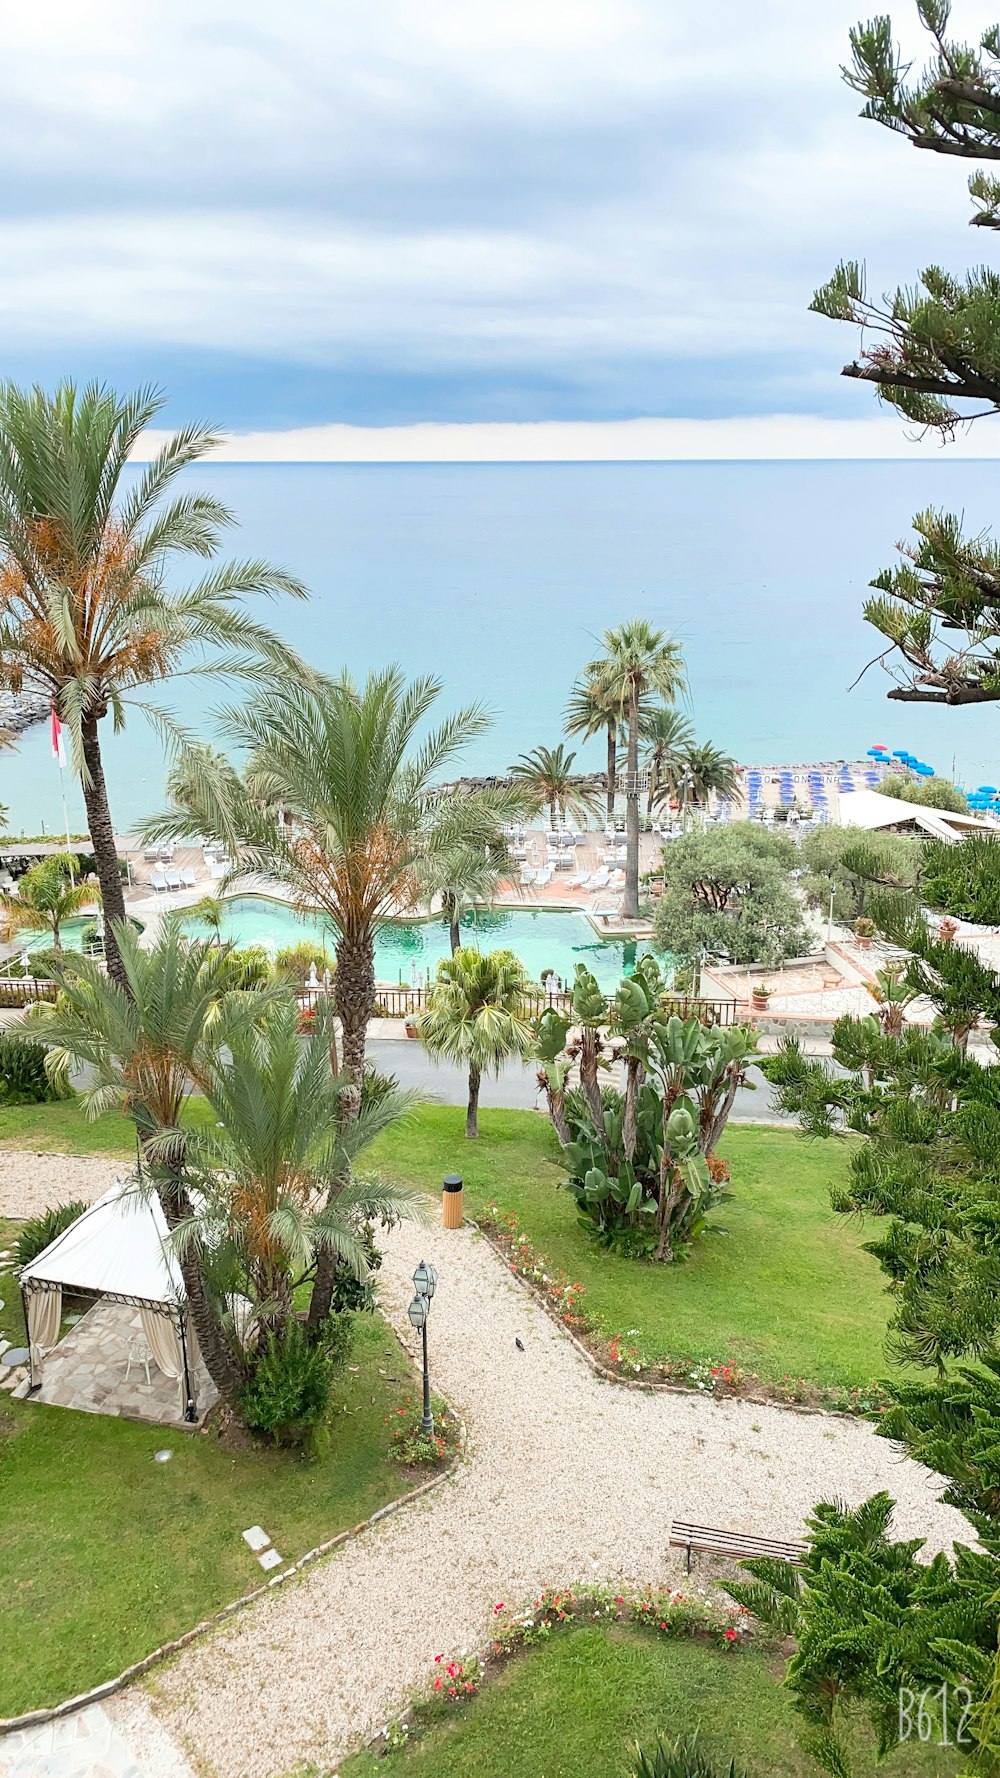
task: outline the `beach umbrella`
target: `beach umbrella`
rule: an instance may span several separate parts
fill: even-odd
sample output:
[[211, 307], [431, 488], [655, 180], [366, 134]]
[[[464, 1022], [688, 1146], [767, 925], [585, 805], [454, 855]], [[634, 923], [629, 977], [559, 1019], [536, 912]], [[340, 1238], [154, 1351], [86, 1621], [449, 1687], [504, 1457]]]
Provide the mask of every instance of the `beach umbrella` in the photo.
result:
[[905, 761], [911, 757], [906, 750], [893, 750], [892, 757]]
[[881, 759], [885, 750], [877, 747], [872, 747], [867, 750], [867, 756], [879, 759]]
[[976, 795], [987, 796], [994, 796], [998, 794], [997, 788], [992, 786], [978, 786]]

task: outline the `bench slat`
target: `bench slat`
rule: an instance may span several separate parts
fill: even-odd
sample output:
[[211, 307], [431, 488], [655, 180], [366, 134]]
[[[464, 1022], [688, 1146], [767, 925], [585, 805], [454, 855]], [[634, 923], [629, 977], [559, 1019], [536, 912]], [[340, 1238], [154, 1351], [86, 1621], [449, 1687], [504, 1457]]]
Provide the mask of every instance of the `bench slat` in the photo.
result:
[[799, 1565], [806, 1547], [803, 1541], [788, 1541], [729, 1531], [724, 1529], [690, 1524], [674, 1520], [669, 1536], [670, 1546], [686, 1548], [687, 1554], [687, 1565], [689, 1572], [692, 1550], [744, 1558], [767, 1554]]

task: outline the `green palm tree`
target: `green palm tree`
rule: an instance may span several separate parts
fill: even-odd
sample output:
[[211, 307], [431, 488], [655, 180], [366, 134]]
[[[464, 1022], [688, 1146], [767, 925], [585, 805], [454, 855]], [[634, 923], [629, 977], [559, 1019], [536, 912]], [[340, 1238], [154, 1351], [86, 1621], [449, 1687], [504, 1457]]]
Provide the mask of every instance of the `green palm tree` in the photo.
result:
[[466, 1064], [468, 1071], [468, 1100], [465, 1137], [478, 1138], [478, 1106], [482, 1073], [498, 1075], [506, 1060], [528, 1054], [534, 1039], [528, 997], [532, 985], [519, 959], [509, 949], [484, 953], [465, 946], [440, 963], [427, 1011], [417, 1020], [417, 1031], [431, 1055]]
[[[0, 684], [17, 692], [25, 685], [46, 691], [68, 732], [74, 769], [81, 782], [108, 928], [107, 969], [123, 988], [127, 981], [113, 932], [126, 915], [102, 759], [100, 725], [110, 713], [114, 730], [122, 728], [132, 693], [185, 671], [229, 673], [292, 672], [301, 679], [308, 671], [270, 631], [250, 619], [239, 601], [248, 594], [305, 596], [298, 579], [260, 560], [237, 561], [214, 567], [186, 588], [167, 587], [178, 557], [212, 558], [233, 515], [213, 496], [173, 490], [177, 476], [219, 442], [214, 433], [192, 426], [173, 435], [127, 489], [121, 486], [132, 448], [163, 406], [163, 397], [147, 388], [124, 397], [94, 383], [81, 391], [66, 380], [53, 392], [0, 385]], [[168, 715], [151, 713], [161, 726], [173, 727]]]
[[362, 1229], [368, 1221], [422, 1214], [420, 1197], [407, 1190], [356, 1177], [349, 1165], [367, 1145], [409, 1109], [412, 1097], [394, 1090], [366, 1098], [357, 1117], [345, 1127], [337, 1116], [341, 1082], [330, 1073], [326, 1034], [317, 1030], [304, 1043], [299, 1034], [296, 995], [288, 989], [272, 1000], [258, 1025], [240, 1018], [231, 1034], [229, 1008], [224, 1009], [202, 1088], [215, 1120], [193, 1132], [188, 1143], [188, 1169], [198, 1187], [191, 1221], [180, 1233], [181, 1242], [194, 1239], [226, 1282], [228, 1296], [236, 1291], [254, 1303], [258, 1335], [281, 1332], [292, 1311], [293, 1296], [314, 1282], [319, 1252], [328, 1248], [362, 1281], [368, 1276]]
[[[168, 782], [175, 806], [146, 829], [151, 838], [171, 833], [209, 834], [225, 844], [241, 869], [259, 872], [282, 884], [300, 910], [321, 910], [336, 935], [335, 1008], [340, 1025], [343, 1067], [348, 1083], [339, 1098], [341, 1123], [350, 1121], [360, 1107], [367, 1031], [375, 1001], [375, 937], [385, 921], [417, 905], [422, 872], [459, 848], [489, 847], [501, 825], [523, 808], [523, 787], [469, 790], [436, 782], [446, 766], [467, 743], [486, 731], [490, 718], [477, 704], [458, 711], [418, 742], [414, 739], [440, 693], [440, 683], [429, 677], [407, 684], [398, 668], [389, 668], [356, 687], [346, 675], [315, 688], [283, 686], [259, 694], [251, 709], [223, 712], [223, 733], [234, 749], [249, 756], [242, 776], [224, 757], [194, 748], [179, 761]], [[335, 1255], [321, 1255], [310, 1311], [310, 1321], [324, 1320], [333, 1296]]]
[[682, 756], [681, 769], [685, 792], [698, 805], [706, 805], [711, 791], [722, 797], [732, 797], [738, 788], [738, 775], [736, 761], [709, 741], [689, 746]]
[[588, 740], [601, 733], [606, 736], [607, 757], [606, 780], [606, 813], [609, 824], [614, 820], [617, 780], [617, 750], [625, 732], [620, 709], [614, 697], [599, 681], [583, 676], [574, 683], [564, 714], [564, 726], [568, 735]]
[[596, 800], [593, 788], [580, 774], [574, 774], [572, 768], [576, 752], [567, 752], [561, 743], [554, 748], [538, 747], [526, 754], [522, 754], [509, 769], [514, 782], [528, 792], [537, 807], [548, 806], [550, 825], [554, 828], [569, 814], [584, 817], [594, 812]]
[[680, 644], [639, 617], [605, 632], [601, 640], [605, 653], [585, 669], [586, 676], [600, 684], [615, 702], [627, 724], [627, 769], [630, 781], [626, 809], [626, 880], [622, 911], [626, 918], [637, 918], [639, 905], [639, 810], [637, 780], [639, 768], [640, 723], [643, 700], [655, 696], [670, 704], [687, 689]]
[[475, 905], [488, 905], [495, 899], [501, 881], [510, 868], [507, 844], [499, 832], [495, 842], [480, 846], [458, 845], [451, 851], [434, 853], [418, 861], [417, 876], [422, 898], [429, 902], [440, 896], [442, 914], [448, 920], [451, 951], [455, 953], [461, 945], [460, 923], [463, 911]]
[[61, 951], [61, 926], [101, 900], [99, 885], [89, 882], [73, 882], [79, 871], [79, 859], [61, 854], [43, 859], [29, 868], [20, 879], [17, 894], [0, 893], [0, 917], [7, 940], [22, 931], [44, 931], [50, 935], [52, 950]]
[[[134, 1122], [141, 1150], [169, 1229], [176, 1230], [194, 1216], [188, 1176], [188, 1149], [192, 1132], [183, 1115], [192, 1092], [204, 1092], [218, 1061], [217, 1045], [237, 1043], [242, 1027], [256, 1024], [270, 1005], [271, 990], [243, 994], [231, 990], [226, 950], [187, 939], [171, 924], [165, 924], [155, 945], [143, 950], [139, 935], [127, 923], [118, 925], [115, 935], [127, 980], [124, 988], [94, 960], [83, 957], [63, 982], [56, 1003], [32, 1007], [27, 1021], [50, 1048], [49, 1065], [57, 1078], [65, 1078], [73, 1064], [87, 1066], [91, 1079], [80, 1095], [86, 1115], [92, 1119], [115, 1107]], [[221, 1313], [208, 1288], [197, 1248], [187, 1245], [178, 1255], [190, 1311], [207, 1370], [230, 1410], [237, 1413], [243, 1380], [239, 1360], [223, 1327]]]
[[691, 724], [681, 713], [667, 705], [658, 704], [645, 712], [640, 718], [640, 729], [643, 746], [643, 761], [649, 772], [649, 786], [646, 813], [651, 814], [664, 794], [674, 795], [678, 771], [686, 754], [693, 744], [694, 736]]

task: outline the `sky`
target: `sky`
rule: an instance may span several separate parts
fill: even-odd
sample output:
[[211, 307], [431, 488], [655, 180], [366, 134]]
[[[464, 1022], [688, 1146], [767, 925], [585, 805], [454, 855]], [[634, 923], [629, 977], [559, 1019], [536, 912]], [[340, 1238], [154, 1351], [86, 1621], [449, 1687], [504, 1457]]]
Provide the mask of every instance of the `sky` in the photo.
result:
[[[205, 418], [229, 430], [232, 457], [907, 455], [905, 424], [836, 373], [855, 350], [855, 333], [807, 312], [810, 295], [843, 256], [865, 260], [875, 290], [906, 282], [927, 262], [961, 269], [982, 255], [960, 162], [925, 153], [857, 116], [860, 102], [838, 76], [861, 0], [700, 0], [289, 0], [88, 0], [36, 0], [0, 16], [5, 93], [0, 113], [0, 324], [6, 375], [49, 383], [63, 373], [128, 386], [151, 380], [169, 392], [164, 424]], [[955, 30], [971, 38], [994, 19], [997, 0], [955, 0]], [[897, 0], [895, 24], [907, 54], [925, 54], [912, 0]], [[993, 456], [1000, 429], [980, 424], [959, 448]]]

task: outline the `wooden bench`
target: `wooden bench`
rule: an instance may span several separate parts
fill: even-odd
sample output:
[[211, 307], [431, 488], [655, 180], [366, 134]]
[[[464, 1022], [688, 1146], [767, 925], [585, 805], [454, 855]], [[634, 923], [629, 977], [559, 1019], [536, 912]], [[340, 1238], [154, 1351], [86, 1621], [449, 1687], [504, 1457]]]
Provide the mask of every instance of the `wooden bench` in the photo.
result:
[[806, 1546], [803, 1541], [784, 1541], [682, 1522], [674, 1520], [669, 1537], [669, 1546], [683, 1548], [686, 1552], [686, 1571], [690, 1573], [692, 1552], [709, 1553], [734, 1559], [765, 1556], [801, 1565]]

